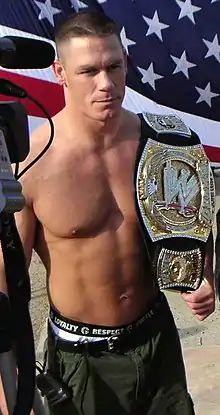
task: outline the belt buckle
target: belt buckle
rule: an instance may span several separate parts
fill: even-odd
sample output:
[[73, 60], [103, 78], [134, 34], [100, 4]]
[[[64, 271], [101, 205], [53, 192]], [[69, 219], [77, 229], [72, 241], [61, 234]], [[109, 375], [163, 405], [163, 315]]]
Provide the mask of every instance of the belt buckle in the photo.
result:
[[112, 336], [108, 338], [107, 341], [108, 347], [108, 351], [113, 351], [115, 346], [116, 341], [118, 340], [118, 336]]

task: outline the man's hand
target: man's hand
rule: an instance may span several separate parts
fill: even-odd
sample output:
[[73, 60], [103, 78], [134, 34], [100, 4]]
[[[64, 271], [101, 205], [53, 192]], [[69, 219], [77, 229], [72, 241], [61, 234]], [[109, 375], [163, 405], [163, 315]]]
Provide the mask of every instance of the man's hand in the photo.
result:
[[205, 278], [199, 288], [195, 291], [191, 293], [183, 293], [182, 296], [188, 306], [191, 310], [194, 315], [201, 321], [205, 320], [208, 316], [214, 312], [215, 308], [215, 294], [214, 290], [213, 283], [211, 283], [207, 280]]

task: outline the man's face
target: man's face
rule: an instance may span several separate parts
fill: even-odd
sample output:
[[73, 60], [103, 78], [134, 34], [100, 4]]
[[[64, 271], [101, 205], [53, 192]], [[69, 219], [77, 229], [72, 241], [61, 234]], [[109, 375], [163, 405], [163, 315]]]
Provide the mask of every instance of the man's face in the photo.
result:
[[116, 35], [111, 35], [103, 38], [95, 37], [74, 38], [69, 42], [63, 45], [62, 64], [58, 63], [55, 64], [55, 73], [59, 82], [64, 85], [67, 104], [70, 102], [82, 113], [95, 120], [105, 121], [116, 116], [120, 113], [121, 105], [124, 97], [125, 89], [126, 67], [125, 57], [119, 40]]

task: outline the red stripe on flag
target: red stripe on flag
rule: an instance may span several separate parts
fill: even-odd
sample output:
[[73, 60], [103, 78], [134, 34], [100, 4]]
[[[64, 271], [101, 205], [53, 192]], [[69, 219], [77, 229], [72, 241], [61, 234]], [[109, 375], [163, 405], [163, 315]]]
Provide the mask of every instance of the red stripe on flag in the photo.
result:
[[211, 162], [216, 163], [220, 163], [220, 147], [213, 147], [204, 145], [204, 148], [208, 157]]
[[[40, 80], [35, 78], [20, 75], [6, 71], [0, 69], [0, 77], [9, 80], [19, 86], [23, 88], [41, 104], [45, 107], [51, 117], [53, 116], [63, 108], [64, 104], [64, 97], [62, 88], [58, 84], [44, 80]], [[28, 115], [39, 117], [45, 117], [41, 110], [32, 102], [28, 99], [22, 99], [22, 100], [15, 98], [18, 100], [25, 106]], [[9, 101], [13, 100], [13, 97], [9, 97], [0, 94], [0, 101]]]

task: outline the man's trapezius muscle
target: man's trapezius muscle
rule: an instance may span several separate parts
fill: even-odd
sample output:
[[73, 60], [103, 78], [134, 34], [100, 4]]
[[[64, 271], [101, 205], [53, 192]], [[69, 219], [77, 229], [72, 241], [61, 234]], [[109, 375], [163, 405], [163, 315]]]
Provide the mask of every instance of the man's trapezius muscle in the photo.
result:
[[[89, 323], [115, 326], [130, 323], [144, 311], [154, 295], [146, 260], [146, 252], [144, 248], [134, 204], [133, 191], [133, 175], [137, 146], [140, 136], [139, 118], [127, 111], [123, 111], [121, 126], [116, 135], [105, 145], [100, 146], [93, 142], [81, 131], [72, 131], [70, 136], [65, 136], [66, 126], [63, 113], [54, 118], [56, 135], [51, 148], [37, 164], [27, 172], [22, 183], [27, 202], [37, 220], [35, 247], [47, 270], [49, 296], [51, 303], [63, 315], [72, 319]], [[48, 127], [42, 126], [32, 139], [32, 151], [26, 163], [44, 147], [49, 135]], [[18, 227], [22, 231], [22, 212], [17, 215]]]

